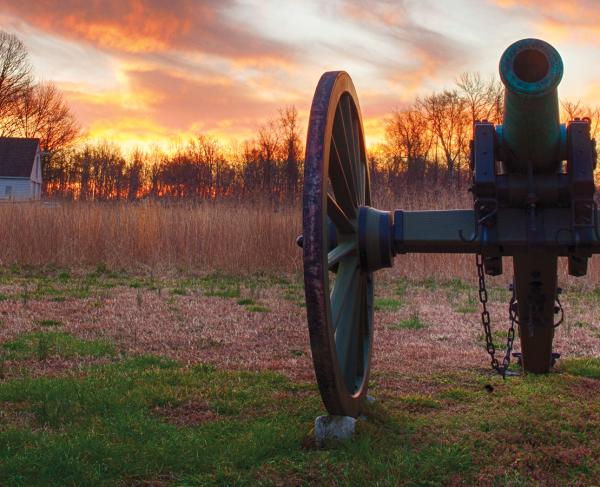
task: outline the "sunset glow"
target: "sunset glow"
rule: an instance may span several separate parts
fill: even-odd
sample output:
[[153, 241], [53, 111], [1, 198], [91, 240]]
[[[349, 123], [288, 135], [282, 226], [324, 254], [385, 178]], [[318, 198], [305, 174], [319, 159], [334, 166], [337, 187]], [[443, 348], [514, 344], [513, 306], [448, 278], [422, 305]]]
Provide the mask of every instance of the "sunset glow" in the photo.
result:
[[181, 140], [200, 134], [214, 135], [226, 144], [252, 137], [260, 125], [277, 116], [277, 109], [295, 104], [305, 127], [313, 91], [321, 73], [328, 70], [344, 69], [350, 73], [357, 88], [365, 122], [368, 145], [382, 141], [385, 118], [420, 95], [451, 86], [460, 73], [468, 70], [494, 75], [503, 48], [522, 37], [541, 37], [555, 46], [564, 58], [565, 74], [559, 95], [591, 105], [600, 105], [600, 4], [591, 0], [562, 1], [558, 0], [465, 0], [445, 1], [338, 0], [330, 2], [278, 0], [184, 0], [54, 1], [0, 0], [0, 29], [16, 34], [27, 45], [37, 78], [54, 81], [63, 90], [88, 139], [114, 141], [126, 150], [156, 146], [166, 149]]

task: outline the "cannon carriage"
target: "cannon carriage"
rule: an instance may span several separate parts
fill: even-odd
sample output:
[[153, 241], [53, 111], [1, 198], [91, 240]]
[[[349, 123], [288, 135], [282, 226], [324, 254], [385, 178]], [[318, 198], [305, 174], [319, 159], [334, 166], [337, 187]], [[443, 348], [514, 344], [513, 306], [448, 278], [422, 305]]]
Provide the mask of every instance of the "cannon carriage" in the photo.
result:
[[[600, 240], [593, 174], [597, 155], [590, 134], [589, 120], [573, 120], [565, 125], [560, 123], [557, 89], [564, 70], [559, 53], [546, 42], [535, 39], [524, 39], [509, 46], [500, 59], [500, 75], [505, 87], [503, 124], [496, 126], [486, 121], [474, 122], [471, 155], [473, 206], [472, 210], [386, 211], [373, 208], [361, 113], [356, 91], [348, 74], [342, 71], [326, 72], [320, 79], [313, 99], [307, 135], [303, 201], [303, 232], [299, 242], [303, 248], [305, 289], [310, 340], [315, 372], [322, 399], [330, 415], [358, 416], [367, 391], [373, 340], [373, 273], [392, 264], [396, 255], [411, 253], [467, 253], [476, 255], [483, 325], [493, 368], [503, 375], [507, 373], [516, 329], [519, 333], [524, 371], [543, 374], [551, 370], [555, 357], [552, 346], [555, 328], [562, 318], [557, 279], [557, 257], [567, 257], [569, 275], [585, 276], [589, 257], [600, 251]], [[513, 257], [513, 296], [509, 305], [510, 325], [505, 355], [498, 359], [492, 339], [484, 276], [502, 274], [502, 257]]]

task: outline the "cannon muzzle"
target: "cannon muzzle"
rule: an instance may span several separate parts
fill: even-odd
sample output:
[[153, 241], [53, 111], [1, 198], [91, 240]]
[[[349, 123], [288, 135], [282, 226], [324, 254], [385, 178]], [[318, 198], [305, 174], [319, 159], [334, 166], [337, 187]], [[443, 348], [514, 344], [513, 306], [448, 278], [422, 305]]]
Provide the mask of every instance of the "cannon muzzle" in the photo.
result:
[[506, 49], [501, 58], [499, 67], [501, 80], [505, 86], [503, 124], [498, 130], [502, 146], [502, 158], [508, 172], [526, 174], [530, 169], [534, 174], [557, 172], [564, 157], [562, 143], [557, 87], [563, 75], [563, 64], [559, 53], [549, 44], [539, 39], [523, 39], [512, 44]]

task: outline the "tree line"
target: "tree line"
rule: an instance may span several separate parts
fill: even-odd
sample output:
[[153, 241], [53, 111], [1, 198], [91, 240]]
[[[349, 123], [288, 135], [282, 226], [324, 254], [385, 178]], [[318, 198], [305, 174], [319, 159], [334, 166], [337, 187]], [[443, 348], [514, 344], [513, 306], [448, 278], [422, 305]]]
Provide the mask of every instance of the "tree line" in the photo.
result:
[[[255, 137], [234, 148], [225, 148], [216, 139], [202, 135], [190, 140], [170, 153], [136, 151], [126, 158], [116, 146], [108, 144], [86, 145], [57, 152], [48, 159], [44, 168], [46, 191], [49, 196], [86, 200], [99, 200], [152, 198], [235, 199], [266, 199], [274, 203], [294, 203], [300, 195], [303, 166], [303, 136], [296, 107], [282, 108], [274, 120], [258, 128]], [[474, 120], [486, 120], [501, 124], [503, 113], [503, 85], [493, 77], [485, 79], [477, 73], [464, 73], [452, 88], [418, 98], [410, 105], [393, 113], [385, 122], [385, 135], [383, 143], [371, 149], [367, 155], [373, 187], [398, 194], [409, 188], [455, 189], [468, 186], [469, 177], [469, 145]], [[591, 117], [593, 137], [600, 135], [600, 110], [566, 101], [562, 104], [562, 120], [569, 120], [578, 117]]]
[[[224, 147], [216, 138], [200, 135], [169, 152], [138, 150], [126, 155], [118, 147], [109, 143], [86, 144], [78, 141], [79, 127], [60, 91], [52, 83], [34, 83], [26, 49], [16, 37], [0, 31], [0, 136], [39, 137], [44, 155], [43, 172], [45, 194], [49, 197], [86, 200], [134, 200], [142, 198], [191, 198], [196, 199], [235, 198], [268, 200], [274, 203], [294, 203], [300, 195], [303, 166], [303, 133], [296, 108], [291, 106], [280, 109], [275, 119], [259, 127], [253, 138], [233, 147]], [[420, 98], [386, 118], [384, 142], [369, 150], [368, 159], [373, 187], [397, 193], [410, 186], [421, 188], [460, 187], [469, 181], [469, 146], [473, 122], [480, 119], [500, 124], [503, 114], [503, 86], [496, 77], [483, 78], [479, 73], [463, 73], [452, 87]], [[600, 135], [600, 110], [565, 100], [562, 104], [562, 120], [588, 116], [592, 121], [592, 137]]]
[[294, 106], [281, 109], [275, 120], [259, 128], [254, 139], [245, 142], [239, 147], [226, 149], [214, 138], [202, 135], [188, 141], [167, 154], [156, 149], [149, 152], [137, 150], [127, 157], [123, 155], [118, 146], [106, 143], [76, 147], [56, 152], [47, 158], [43, 169], [46, 194], [52, 197], [86, 200], [100, 200], [152, 198], [192, 198], [196, 199], [239, 198], [269, 199], [274, 203], [295, 202], [298, 196], [303, 154], [297, 111]]

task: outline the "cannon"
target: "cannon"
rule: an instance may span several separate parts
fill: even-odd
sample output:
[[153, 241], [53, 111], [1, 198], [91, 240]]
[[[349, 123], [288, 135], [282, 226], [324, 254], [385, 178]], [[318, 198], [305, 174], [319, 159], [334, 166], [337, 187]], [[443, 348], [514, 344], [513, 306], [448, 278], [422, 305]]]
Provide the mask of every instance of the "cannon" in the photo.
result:
[[[500, 77], [505, 86], [503, 124], [495, 126], [485, 120], [474, 122], [470, 153], [473, 205], [472, 210], [386, 211], [371, 207], [371, 190], [360, 107], [354, 85], [346, 71], [334, 71], [323, 74], [317, 86], [312, 103], [307, 135], [303, 193], [303, 232], [298, 241], [303, 249], [304, 277], [308, 327], [315, 373], [323, 403], [330, 414], [356, 417], [361, 411], [367, 391], [373, 342], [373, 274], [380, 269], [392, 266], [395, 255], [411, 253], [466, 253], [475, 255], [482, 309], [481, 317], [492, 367], [503, 376], [507, 375], [516, 329], [521, 343], [521, 368], [528, 373], [549, 373], [556, 357], [552, 348], [555, 329], [563, 318], [557, 282], [557, 259], [561, 256], [568, 258], [568, 273], [574, 276], [585, 276], [589, 257], [600, 251], [600, 239], [593, 173], [597, 159], [588, 119], [577, 119], [560, 124], [557, 88], [564, 72], [560, 54], [549, 44], [539, 39], [523, 39], [509, 46], [500, 58]], [[490, 327], [485, 276], [503, 273], [503, 257], [512, 257], [513, 269], [512, 297], [509, 304], [510, 325], [505, 355], [497, 356]]]

